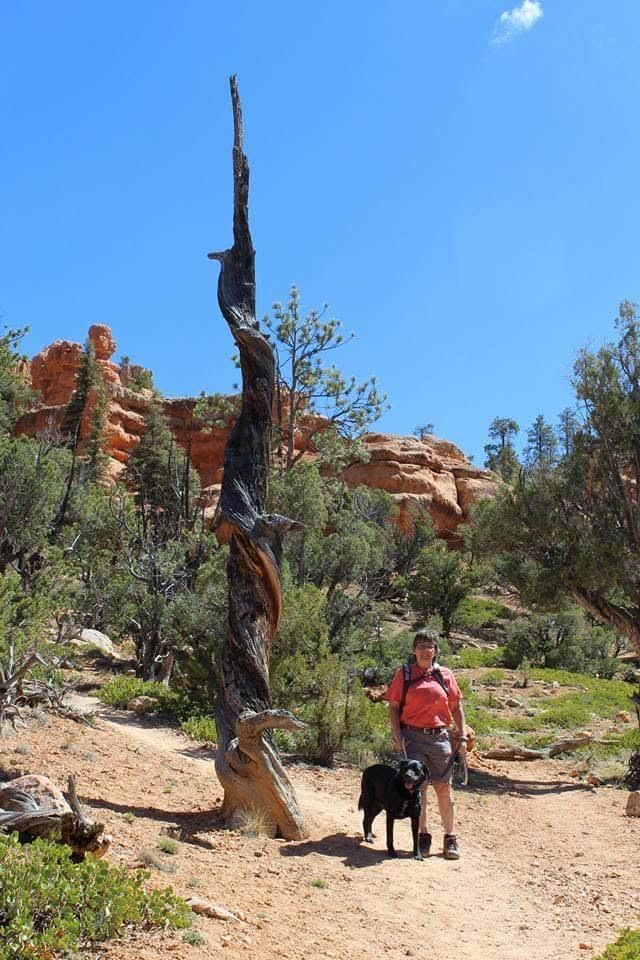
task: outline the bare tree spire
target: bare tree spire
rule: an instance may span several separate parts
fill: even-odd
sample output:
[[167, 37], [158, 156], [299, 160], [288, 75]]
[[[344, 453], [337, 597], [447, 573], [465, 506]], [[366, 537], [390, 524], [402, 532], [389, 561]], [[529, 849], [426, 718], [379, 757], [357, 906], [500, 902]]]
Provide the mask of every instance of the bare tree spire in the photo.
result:
[[268, 668], [269, 655], [280, 617], [282, 597], [279, 567], [283, 535], [294, 522], [266, 513], [271, 441], [275, 365], [272, 345], [259, 329], [255, 314], [255, 256], [248, 222], [249, 166], [243, 150], [242, 108], [236, 78], [230, 78], [234, 125], [233, 167], [234, 183], [233, 247], [208, 256], [221, 262], [217, 301], [239, 349], [242, 376], [242, 404], [240, 414], [226, 444], [221, 494], [214, 527], [220, 541], [229, 543], [230, 551], [227, 569], [229, 604], [228, 628], [221, 654], [221, 679], [216, 712], [218, 739], [216, 770], [225, 790], [223, 816], [230, 819], [239, 808], [262, 807], [272, 819], [276, 832], [290, 840], [308, 835], [305, 821], [268, 731], [274, 728], [294, 729], [302, 725], [288, 711], [272, 710]]

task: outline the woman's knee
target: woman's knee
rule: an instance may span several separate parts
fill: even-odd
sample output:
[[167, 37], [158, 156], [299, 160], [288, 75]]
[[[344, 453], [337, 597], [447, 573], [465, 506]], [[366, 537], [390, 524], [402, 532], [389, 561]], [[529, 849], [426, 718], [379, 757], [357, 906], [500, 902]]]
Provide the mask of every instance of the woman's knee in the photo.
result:
[[434, 782], [433, 787], [438, 797], [447, 797], [448, 799], [452, 799], [451, 783], [445, 782]]

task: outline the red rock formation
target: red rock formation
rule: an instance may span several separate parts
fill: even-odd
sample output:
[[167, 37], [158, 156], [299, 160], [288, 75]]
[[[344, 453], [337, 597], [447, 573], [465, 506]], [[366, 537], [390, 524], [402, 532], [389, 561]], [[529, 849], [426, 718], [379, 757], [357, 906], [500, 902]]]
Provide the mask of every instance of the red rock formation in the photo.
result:
[[82, 345], [65, 340], [57, 340], [42, 351], [34, 356], [31, 362], [31, 379], [33, 387], [38, 393], [44, 406], [55, 406], [68, 403], [75, 387], [75, 381], [83, 350]]
[[473, 466], [458, 447], [451, 443], [428, 435], [423, 441], [413, 437], [383, 434], [370, 434], [363, 439], [370, 458], [369, 462], [350, 466], [343, 475], [351, 488], [363, 484], [371, 488], [384, 490], [392, 495], [399, 509], [399, 525], [405, 529], [410, 528], [412, 511], [418, 508], [428, 508], [435, 527], [441, 537], [452, 538], [459, 524], [468, 516], [469, 507], [475, 500], [491, 494], [495, 487], [495, 479], [490, 472]]
[[[424, 439], [388, 434], [371, 434], [363, 439], [369, 455], [369, 462], [349, 466], [343, 476], [350, 488], [361, 484], [391, 493], [399, 508], [399, 524], [407, 530], [411, 525], [414, 508], [428, 508], [438, 535], [448, 539], [455, 537], [457, 527], [468, 515], [471, 504], [495, 490], [495, 476], [488, 471], [475, 467], [453, 443], [429, 435]], [[116, 347], [110, 328], [103, 325], [93, 325], [88, 332], [105, 386], [107, 405], [105, 432], [105, 452], [109, 458], [108, 475], [116, 479], [143, 434], [145, 414], [153, 395], [149, 390], [132, 391], [127, 385], [143, 368], [127, 365], [120, 368], [110, 361]], [[82, 345], [67, 341], [56, 341], [31, 360], [31, 376], [34, 388], [40, 392], [43, 406], [22, 417], [16, 429], [18, 433], [34, 435], [45, 429], [59, 428], [63, 421], [65, 407], [74, 391], [76, 374], [82, 357]], [[192, 462], [200, 477], [208, 516], [212, 515], [221, 484], [224, 453], [229, 427], [207, 430], [194, 418], [195, 398], [178, 398], [162, 400], [164, 413], [177, 440], [183, 448], [189, 449]], [[88, 413], [83, 419], [81, 437], [86, 438], [91, 427]], [[301, 446], [305, 437], [301, 433], [298, 441]]]

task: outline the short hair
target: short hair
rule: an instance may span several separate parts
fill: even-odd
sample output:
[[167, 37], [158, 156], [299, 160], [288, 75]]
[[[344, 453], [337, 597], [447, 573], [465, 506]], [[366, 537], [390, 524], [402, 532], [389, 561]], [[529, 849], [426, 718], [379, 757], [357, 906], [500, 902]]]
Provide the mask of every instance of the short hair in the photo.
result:
[[438, 648], [439, 635], [435, 630], [428, 628], [422, 628], [416, 632], [413, 642], [413, 649], [415, 649], [417, 642], [429, 640], [434, 642], [436, 648]]

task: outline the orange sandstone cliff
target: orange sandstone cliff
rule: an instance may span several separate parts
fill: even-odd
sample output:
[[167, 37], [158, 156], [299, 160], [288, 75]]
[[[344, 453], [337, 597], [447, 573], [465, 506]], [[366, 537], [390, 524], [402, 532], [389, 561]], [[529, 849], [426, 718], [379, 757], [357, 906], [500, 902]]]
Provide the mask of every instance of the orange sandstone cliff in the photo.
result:
[[[369, 434], [364, 439], [370, 461], [352, 465], [345, 470], [344, 478], [351, 488], [363, 484], [371, 488], [384, 490], [392, 495], [399, 508], [399, 524], [406, 529], [411, 523], [411, 513], [414, 508], [428, 507], [439, 536], [452, 538], [459, 524], [465, 520], [472, 502], [493, 493], [496, 478], [488, 471], [474, 466], [453, 443], [430, 435], [422, 439], [390, 434]], [[104, 433], [104, 451], [108, 457], [108, 474], [113, 479], [117, 478], [144, 432], [144, 418], [153, 396], [150, 390], [130, 387], [143, 368], [125, 363], [119, 366], [110, 360], [117, 348], [111, 330], [105, 325], [92, 325], [88, 333], [103, 382], [106, 401], [106, 421]], [[39, 397], [39, 405], [21, 418], [16, 428], [17, 434], [35, 435], [42, 431], [59, 429], [63, 421], [66, 406], [71, 398], [83, 351], [81, 344], [58, 339], [32, 358], [30, 365], [31, 382]], [[206, 431], [194, 417], [195, 398], [176, 398], [161, 400], [164, 413], [176, 439], [184, 448], [190, 447], [191, 460], [210, 499], [210, 512], [219, 491], [225, 446], [230, 426]], [[81, 428], [81, 440], [88, 436], [90, 418], [86, 416]]]

